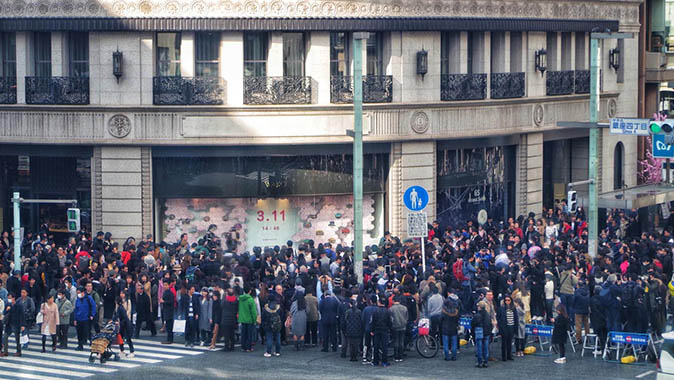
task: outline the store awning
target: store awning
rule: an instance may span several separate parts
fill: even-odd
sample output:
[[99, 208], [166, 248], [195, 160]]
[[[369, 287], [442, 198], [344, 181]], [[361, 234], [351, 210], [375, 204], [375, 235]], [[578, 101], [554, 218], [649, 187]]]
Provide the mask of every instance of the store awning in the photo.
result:
[[[674, 185], [663, 183], [643, 185], [603, 193], [599, 194], [598, 208], [618, 208], [625, 209], [640, 208], [662, 204], [667, 202], [674, 201]], [[583, 203], [588, 204], [586, 199]]]

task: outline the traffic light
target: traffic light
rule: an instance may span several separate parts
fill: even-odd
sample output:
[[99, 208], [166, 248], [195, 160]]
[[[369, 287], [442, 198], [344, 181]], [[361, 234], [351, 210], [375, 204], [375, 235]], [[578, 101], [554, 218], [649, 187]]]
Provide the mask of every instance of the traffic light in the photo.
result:
[[80, 209], [78, 208], [68, 208], [67, 213], [67, 221], [68, 231], [71, 232], [79, 232], [80, 230]]
[[573, 190], [569, 190], [567, 194], [567, 198], [568, 210], [571, 213], [575, 213], [577, 210], [577, 192]]
[[673, 120], [668, 119], [663, 121], [651, 121], [649, 125], [649, 130], [651, 134], [671, 134], [674, 129], [673, 124]]

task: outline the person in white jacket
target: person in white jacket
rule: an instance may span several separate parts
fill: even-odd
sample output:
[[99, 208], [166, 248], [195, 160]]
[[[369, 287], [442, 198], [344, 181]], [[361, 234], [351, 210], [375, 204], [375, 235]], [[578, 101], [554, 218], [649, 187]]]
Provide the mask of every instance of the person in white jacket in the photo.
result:
[[545, 297], [546, 315], [546, 323], [551, 323], [555, 296], [555, 290], [554, 277], [551, 272], [546, 270], [545, 274], [546, 280], [544, 288]]
[[548, 226], [546, 226], [545, 231], [545, 241], [550, 244], [552, 238], [554, 237], [556, 241], [558, 234], [558, 226], [553, 223], [555, 222], [551, 220], [548, 222]]

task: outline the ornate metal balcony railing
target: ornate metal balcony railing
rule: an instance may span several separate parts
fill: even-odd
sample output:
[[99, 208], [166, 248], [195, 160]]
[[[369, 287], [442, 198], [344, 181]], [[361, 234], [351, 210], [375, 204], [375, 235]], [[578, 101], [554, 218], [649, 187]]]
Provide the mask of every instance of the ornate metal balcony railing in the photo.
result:
[[575, 94], [586, 94], [590, 92], [590, 70], [576, 70], [575, 73]]
[[[363, 103], [381, 103], [392, 102], [392, 90], [393, 78], [389, 75], [380, 76], [370, 75], [366, 75], [362, 77], [363, 85]], [[331, 103], [353, 103], [353, 76], [331, 76]]]
[[219, 77], [153, 77], [153, 104], [158, 105], [220, 105], [224, 104], [225, 85], [223, 79]]
[[555, 95], [565, 95], [574, 93], [574, 71], [548, 71], [546, 81], [546, 94], [550, 96]]
[[445, 101], [460, 100], [480, 100], [486, 98], [487, 78], [487, 74], [443, 74], [441, 77], [441, 100]]
[[13, 104], [17, 103], [17, 95], [16, 91], [17, 87], [16, 77], [0, 77], [0, 104]]
[[278, 77], [252, 76], [244, 76], [244, 103], [252, 105], [277, 104], [311, 104], [311, 77], [298, 77], [294, 76]]
[[525, 73], [521, 72], [514, 73], [491, 73], [491, 98], [495, 99], [516, 98], [523, 97], [525, 93]]
[[26, 90], [26, 104], [50, 104], [73, 105], [86, 105], [90, 103], [89, 82], [89, 77], [25, 77]]

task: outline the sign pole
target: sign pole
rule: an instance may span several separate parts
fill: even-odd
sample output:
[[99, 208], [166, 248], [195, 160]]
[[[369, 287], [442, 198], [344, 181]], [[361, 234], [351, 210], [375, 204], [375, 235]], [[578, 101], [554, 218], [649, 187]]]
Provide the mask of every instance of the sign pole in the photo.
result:
[[422, 262], [422, 279], [425, 279], [425, 268], [426, 264], [425, 253], [425, 241], [424, 243], [425, 238], [424, 237], [420, 237], [421, 248]]
[[354, 271], [357, 277], [359, 285], [363, 283], [363, 225], [362, 210], [363, 188], [363, 151], [362, 128], [363, 111], [362, 74], [362, 43], [363, 39], [367, 39], [369, 35], [366, 31], [353, 34], [354, 42], [354, 71], [353, 82], [354, 128], [353, 161], [353, 180], [354, 234], [353, 256], [354, 264]]
[[[598, 213], [597, 206], [598, 202], [597, 185], [596, 181], [597, 175], [597, 158], [598, 129], [594, 127], [590, 129], [589, 140], [589, 179], [592, 181], [589, 185], [588, 233], [588, 252], [591, 258], [596, 257], [597, 252], [598, 220]], [[599, 49], [599, 40], [596, 38], [591, 38], [591, 58], [590, 93], [590, 123], [596, 123], [598, 120], [599, 96], [598, 90], [599, 76], [599, 61], [598, 57]]]
[[20, 219], [20, 192], [14, 192], [12, 202], [13, 202], [14, 234], [14, 270], [21, 270], [21, 232], [20, 228], [21, 224]]

